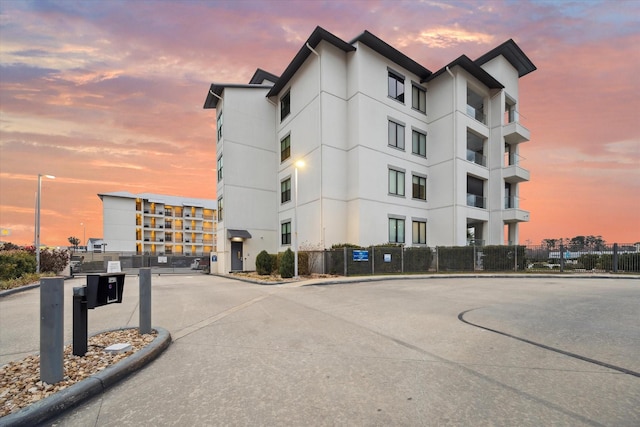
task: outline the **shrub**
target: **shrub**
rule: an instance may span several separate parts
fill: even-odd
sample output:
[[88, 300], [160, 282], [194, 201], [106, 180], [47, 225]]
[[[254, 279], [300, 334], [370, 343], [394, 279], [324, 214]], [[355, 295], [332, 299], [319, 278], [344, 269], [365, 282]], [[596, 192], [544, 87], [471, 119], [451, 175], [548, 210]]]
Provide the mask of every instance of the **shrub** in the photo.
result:
[[70, 260], [70, 252], [67, 250], [49, 249], [45, 249], [40, 251], [40, 271], [43, 272], [57, 273], [63, 271], [68, 264]]
[[279, 268], [279, 272], [282, 278], [292, 278], [294, 274], [294, 264], [295, 260], [294, 258], [294, 254], [291, 249], [287, 249], [281, 256]]
[[0, 252], [0, 280], [6, 280], [15, 279], [31, 273], [35, 273], [37, 264], [35, 256], [24, 250], [9, 250]]
[[591, 270], [595, 269], [598, 264], [600, 260], [600, 255], [596, 254], [583, 254], [578, 257], [578, 263], [582, 264], [583, 268], [588, 269], [586, 270]]
[[299, 275], [305, 276], [309, 276], [310, 274], [309, 261], [309, 253], [307, 252], [298, 252], [298, 270]]
[[514, 246], [492, 245], [490, 246], [486, 246], [481, 248], [483, 255], [483, 269], [486, 271], [514, 271], [517, 256], [517, 267], [518, 271], [523, 271], [526, 264], [525, 253], [525, 246]]
[[271, 275], [273, 266], [272, 261], [272, 257], [268, 254], [266, 250], [263, 250], [257, 255], [256, 260], [256, 270], [259, 275]]
[[474, 271], [475, 262], [474, 257], [474, 247], [470, 246], [461, 246], [457, 247], [437, 247], [438, 267], [440, 271]]

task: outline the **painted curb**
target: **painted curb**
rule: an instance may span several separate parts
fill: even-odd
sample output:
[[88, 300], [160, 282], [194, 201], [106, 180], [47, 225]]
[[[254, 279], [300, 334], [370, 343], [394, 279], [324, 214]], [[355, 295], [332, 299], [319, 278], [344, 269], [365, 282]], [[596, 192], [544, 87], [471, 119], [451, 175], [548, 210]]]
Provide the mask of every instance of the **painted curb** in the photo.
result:
[[[163, 328], [153, 327], [158, 333], [157, 337], [148, 345], [139, 351], [111, 366], [53, 395], [39, 401], [15, 413], [0, 418], [0, 427], [9, 426], [30, 426], [37, 425], [52, 418], [90, 398], [102, 393], [110, 387], [143, 367], [158, 357], [171, 343], [171, 337], [169, 332]], [[113, 330], [121, 330], [121, 327]]]

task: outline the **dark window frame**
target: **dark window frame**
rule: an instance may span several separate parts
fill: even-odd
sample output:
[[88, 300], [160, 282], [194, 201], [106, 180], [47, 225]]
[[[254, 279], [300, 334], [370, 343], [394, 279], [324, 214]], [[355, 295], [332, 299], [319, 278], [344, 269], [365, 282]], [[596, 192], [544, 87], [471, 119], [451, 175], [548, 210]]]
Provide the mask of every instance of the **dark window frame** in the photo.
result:
[[404, 104], [405, 100], [405, 77], [398, 73], [388, 70], [388, 97]]
[[284, 203], [291, 201], [291, 177], [289, 177], [281, 181], [281, 204]]
[[[426, 186], [427, 178], [423, 176], [413, 174], [412, 177], [412, 199], [422, 200], [426, 201]], [[418, 181], [416, 184], [416, 180]]]
[[291, 245], [291, 221], [289, 221], [281, 223], [281, 245]]
[[291, 157], [290, 147], [291, 145], [291, 138], [290, 134], [286, 136], [280, 141], [281, 158], [281, 162], [283, 162]]
[[280, 102], [280, 109], [281, 123], [291, 112], [291, 91], [289, 90], [286, 94], [281, 97]]

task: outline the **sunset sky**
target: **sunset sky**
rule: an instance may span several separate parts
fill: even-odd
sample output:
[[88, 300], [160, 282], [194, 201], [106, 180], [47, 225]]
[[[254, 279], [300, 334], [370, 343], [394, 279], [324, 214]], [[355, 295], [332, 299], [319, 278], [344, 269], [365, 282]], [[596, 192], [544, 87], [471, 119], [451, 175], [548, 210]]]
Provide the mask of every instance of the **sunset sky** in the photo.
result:
[[541, 239], [600, 234], [608, 243], [640, 242], [640, 0], [601, 1], [313, 1], [36, 1], [0, 0], [0, 227], [12, 231], [0, 240], [32, 245], [34, 234], [34, 207], [38, 173], [56, 175], [56, 180], [43, 179], [41, 242], [50, 245], [68, 245], [68, 236], [84, 237], [102, 237], [102, 204], [96, 193], [117, 191], [144, 192], [215, 199], [215, 111], [202, 109], [210, 82], [247, 83], [258, 67], [279, 76], [317, 25], [348, 41], [368, 30], [434, 72], [463, 53], [474, 59], [512, 37], [539, 69], [520, 80], [520, 109], [523, 123], [531, 132], [531, 141], [521, 145], [522, 166], [531, 171], [531, 181], [521, 185], [521, 208], [531, 211], [531, 221], [521, 225], [520, 243], [539, 244]]

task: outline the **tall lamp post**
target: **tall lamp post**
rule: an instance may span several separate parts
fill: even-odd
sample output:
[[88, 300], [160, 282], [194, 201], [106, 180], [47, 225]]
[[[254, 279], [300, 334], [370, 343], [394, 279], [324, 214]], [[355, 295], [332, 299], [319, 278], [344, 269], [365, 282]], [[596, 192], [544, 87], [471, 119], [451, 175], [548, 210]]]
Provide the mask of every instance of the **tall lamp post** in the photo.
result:
[[40, 217], [41, 197], [42, 176], [51, 179], [55, 179], [55, 176], [51, 175], [46, 175], [38, 174], [38, 182], [36, 200], [36, 231], [35, 235], [36, 257], [36, 273], [40, 273]]
[[83, 226], [83, 246], [85, 246], [85, 253], [86, 251], [86, 225], [84, 223], [80, 223], [81, 226]]
[[294, 277], [298, 279], [298, 217], [297, 213], [298, 201], [298, 168], [303, 168], [305, 165], [304, 161], [298, 160], [295, 164], [294, 177], [295, 193], [294, 216]]

